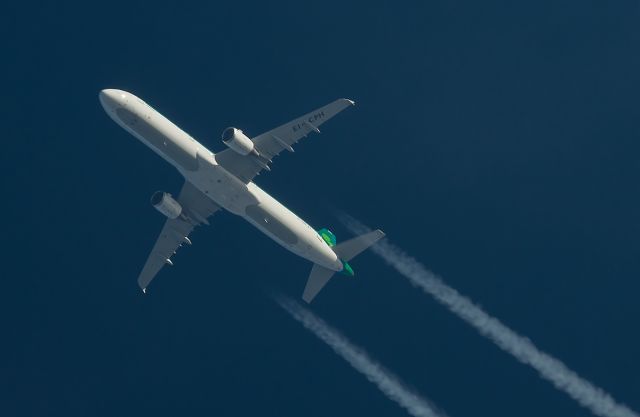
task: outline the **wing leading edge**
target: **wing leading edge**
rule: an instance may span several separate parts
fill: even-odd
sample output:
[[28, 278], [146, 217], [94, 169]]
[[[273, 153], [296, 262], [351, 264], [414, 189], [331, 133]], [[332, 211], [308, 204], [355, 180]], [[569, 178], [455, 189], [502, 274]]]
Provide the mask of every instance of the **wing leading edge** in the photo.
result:
[[138, 278], [138, 283], [144, 293], [149, 284], [166, 263], [172, 265], [171, 256], [184, 244], [192, 244], [188, 237], [195, 227], [201, 224], [208, 224], [207, 218], [221, 208], [212, 201], [189, 182], [185, 182], [177, 200], [182, 207], [183, 215], [175, 219], [167, 219], [155, 244]]
[[252, 139], [258, 155], [250, 154], [245, 156], [237, 153], [231, 149], [227, 149], [215, 154], [216, 159], [221, 166], [241, 180], [247, 183], [253, 180], [263, 169], [267, 169], [273, 158], [285, 150], [293, 152], [293, 145], [312, 132], [321, 133], [318, 127], [346, 108], [356, 104], [350, 99], [339, 99], [326, 105]]

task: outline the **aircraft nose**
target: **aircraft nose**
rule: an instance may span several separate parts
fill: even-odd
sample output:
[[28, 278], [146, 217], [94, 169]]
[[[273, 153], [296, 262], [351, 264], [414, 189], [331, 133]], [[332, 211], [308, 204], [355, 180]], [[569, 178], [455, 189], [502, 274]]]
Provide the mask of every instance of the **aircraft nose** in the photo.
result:
[[99, 94], [99, 99], [101, 103], [105, 110], [109, 111], [113, 110], [118, 107], [122, 106], [125, 96], [123, 92], [119, 90], [115, 89], [102, 89]]

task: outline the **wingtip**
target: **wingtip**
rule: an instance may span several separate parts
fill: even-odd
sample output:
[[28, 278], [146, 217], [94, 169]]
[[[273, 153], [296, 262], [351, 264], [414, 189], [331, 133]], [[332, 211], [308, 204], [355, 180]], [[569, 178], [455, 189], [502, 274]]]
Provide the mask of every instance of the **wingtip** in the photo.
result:
[[143, 295], [144, 294], [146, 294], [146, 288], [142, 288]]
[[352, 99], [348, 99], [344, 98], [346, 99], [342, 99], [348, 102], [349, 104], [353, 106], [354, 104], [355, 106], [355, 101], [351, 100]]

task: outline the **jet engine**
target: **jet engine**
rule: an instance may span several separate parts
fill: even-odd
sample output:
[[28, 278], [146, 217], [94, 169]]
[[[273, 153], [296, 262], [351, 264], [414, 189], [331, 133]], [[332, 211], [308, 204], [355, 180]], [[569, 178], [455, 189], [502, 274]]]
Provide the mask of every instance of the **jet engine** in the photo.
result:
[[254, 143], [242, 132], [243, 131], [233, 127], [229, 127], [223, 131], [222, 136], [222, 140], [224, 144], [233, 150], [237, 153], [245, 156], [251, 153], [256, 153], [254, 147]]
[[161, 191], [157, 191], [152, 195], [151, 200], [151, 204], [161, 213], [170, 219], [175, 219], [179, 217], [182, 212], [182, 208], [180, 204], [168, 193]]

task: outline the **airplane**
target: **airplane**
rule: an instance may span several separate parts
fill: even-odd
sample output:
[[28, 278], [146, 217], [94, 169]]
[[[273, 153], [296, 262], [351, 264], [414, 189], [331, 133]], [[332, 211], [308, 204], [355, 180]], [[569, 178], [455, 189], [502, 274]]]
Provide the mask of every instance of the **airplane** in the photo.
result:
[[293, 145], [311, 133], [320, 133], [318, 127], [346, 108], [355, 104], [349, 99], [339, 99], [276, 128], [250, 139], [239, 128], [229, 127], [222, 132], [222, 142], [227, 148], [220, 152], [213, 153], [141, 99], [129, 92], [116, 89], [104, 89], [99, 92], [99, 100], [106, 113], [119, 125], [176, 168], [186, 180], [176, 200], [169, 192], [157, 191], [151, 197], [151, 205], [167, 218], [159, 236], [138, 278], [138, 283], [143, 292], [165, 264], [173, 266], [172, 256], [183, 244], [191, 245], [190, 234], [197, 225], [209, 225], [209, 217], [222, 208], [243, 218], [287, 250], [314, 263], [301, 298], [309, 304], [336, 272], [353, 277], [354, 271], [348, 262], [386, 235], [380, 230], [375, 230], [338, 244], [335, 235], [326, 228], [316, 230], [259, 187], [252, 180], [263, 171], [269, 171], [273, 158], [284, 151], [294, 152]]

